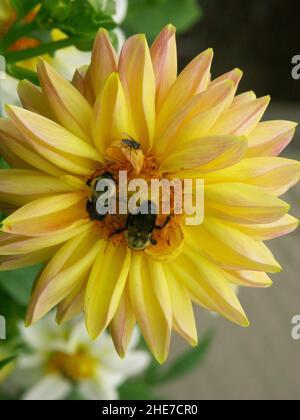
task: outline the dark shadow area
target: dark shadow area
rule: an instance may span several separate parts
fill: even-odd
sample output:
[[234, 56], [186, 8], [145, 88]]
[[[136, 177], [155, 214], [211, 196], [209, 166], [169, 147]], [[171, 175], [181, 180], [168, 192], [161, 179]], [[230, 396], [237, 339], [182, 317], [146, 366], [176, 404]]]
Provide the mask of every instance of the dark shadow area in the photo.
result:
[[300, 100], [300, 80], [296, 81], [292, 79], [291, 74], [292, 67], [291, 60], [294, 55], [300, 54], [300, 2], [293, 0], [253, 0], [249, 1], [241, 0], [198, 0], [203, 8], [203, 18], [190, 32], [179, 38], [179, 49], [181, 57], [181, 67], [201, 51], [209, 47], [213, 47], [215, 51], [213, 70], [214, 77], [235, 67], [241, 68], [244, 72], [244, 78], [241, 84], [241, 90], [254, 90], [260, 96], [270, 93], [274, 101], [291, 101], [295, 102]]

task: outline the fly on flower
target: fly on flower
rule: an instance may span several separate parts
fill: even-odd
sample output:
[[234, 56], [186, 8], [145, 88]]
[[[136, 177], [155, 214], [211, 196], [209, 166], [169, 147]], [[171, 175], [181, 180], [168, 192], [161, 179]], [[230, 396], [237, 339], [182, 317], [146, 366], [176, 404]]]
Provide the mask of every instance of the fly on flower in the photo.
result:
[[[235, 293], [235, 286], [264, 288], [273, 284], [267, 273], [277, 273], [282, 269], [263, 242], [289, 233], [297, 227], [298, 221], [289, 214], [289, 205], [279, 197], [299, 181], [300, 162], [278, 157], [294, 136], [296, 124], [288, 121], [260, 122], [269, 103], [270, 97], [257, 98], [252, 91], [235, 95], [243, 72], [235, 69], [215, 79], [211, 79], [212, 49], [201, 52], [178, 76], [175, 33], [174, 27], [169, 25], [160, 34], [150, 49], [144, 35], [135, 35], [126, 41], [118, 57], [105, 30], [100, 30], [95, 42], [90, 66], [76, 69], [72, 84], [65, 80], [48, 64], [42, 61], [37, 65], [41, 89], [21, 82], [19, 92], [24, 108], [7, 106], [8, 118], [0, 121], [1, 153], [14, 168], [0, 171], [0, 195], [3, 206], [9, 214], [2, 224], [0, 242], [1, 270], [14, 269], [45, 261], [45, 268], [34, 287], [26, 318], [27, 326], [34, 324], [53, 308], [57, 306], [57, 322], [62, 323], [84, 311], [87, 330], [93, 340], [108, 329], [119, 354], [124, 357], [136, 322], [156, 359], [162, 363], [167, 359], [172, 329], [193, 345], [198, 345], [192, 301], [242, 326], [248, 326], [249, 322]], [[141, 219], [128, 218], [128, 214], [109, 214], [99, 221], [93, 214], [94, 182], [104, 173], [109, 173], [118, 186], [120, 173], [126, 173], [130, 182], [140, 177], [148, 184], [154, 180], [199, 179], [204, 180], [205, 211], [203, 224], [196, 226], [185, 224], [186, 214], [176, 215], [171, 205], [169, 214], [157, 214], [155, 225], [162, 228], [147, 231], [147, 240], [140, 247], [132, 246], [131, 228]], [[134, 139], [141, 147], [132, 147], [123, 139]], [[135, 226], [138, 234], [142, 227]]]

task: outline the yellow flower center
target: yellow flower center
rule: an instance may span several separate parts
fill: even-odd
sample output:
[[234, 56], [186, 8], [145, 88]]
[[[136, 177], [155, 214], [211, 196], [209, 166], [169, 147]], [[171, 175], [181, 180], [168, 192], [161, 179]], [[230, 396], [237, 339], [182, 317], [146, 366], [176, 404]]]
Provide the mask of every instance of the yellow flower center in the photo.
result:
[[97, 361], [83, 351], [80, 351], [74, 354], [69, 354], [62, 352], [58, 352], [53, 354], [48, 362], [47, 371], [53, 373], [59, 373], [72, 381], [77, 382], [90, 378], [94, 376]]

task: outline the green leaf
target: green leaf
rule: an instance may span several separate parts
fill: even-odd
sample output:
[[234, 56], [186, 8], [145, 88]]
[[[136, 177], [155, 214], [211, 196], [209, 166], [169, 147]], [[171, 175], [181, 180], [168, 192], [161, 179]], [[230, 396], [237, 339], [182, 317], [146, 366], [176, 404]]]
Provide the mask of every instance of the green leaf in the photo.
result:
[[187, 352], [180, 356], [166, 368], [159, 368], [159, 365], [155, 362], [152, 363], [143, 376], [143, 380], [148, 386], [159, 385], [175, 380], [185, 375], [201, 364], [206, 356], [211, 346], [213, 340], [214, 334], [211, 330], [200, 341], [199, 346], [193, 349], [187, 351]]
[[140, 382], [135, 382], [131, 381], [133, 382], [127, 382], [122, 385], [119, 389], [119, 396], [120, 400], [160, 400], [163, 399], [154, 394], [152, 390], [144, 384]]
[[99, 13], [104, 11], [107, 15], [112, 16], [115, 14], [116, 10], [116, 0], [89, 0], [87, 1], [91, 4], [95, 11]]
[[153, 41], [154, 39], [164, 26], [171, 23], [177, 27], [178, 34], [179, 33], [185, 32], [201, 18], [202, 12], [197, 0], [131, 0], [129, 3], [128, 13], [124, 23], [122, 26], [127, 34], [130, 35], [140, 32], [145, 33], [150, 41]]
[[200, 342], [200, 345], [194, 349], [188, 351], [177, 359], [171, 364], [167, 370], [161, 372], [159, 379], [159, 384], [161, 384], [175, 380], [190, 372], [195, 368], [201, 364], [208, 353], [212, 343], [214, 335], [214, 333], [210, 331], [204, 336]]
[[[20, 305], [25, 306], [28, 304], [30, 297], [33, 284], [41, 268], [40, 264], [35, 266], [29, 267], [18, 270], [8, 271], [4, 272], [0, 272], [0, 287], [15, 301]], [[0, 307], [0, 314], [1, 312], [1, 305]]]
[[[7, 73], [11, 76], [19, 80], [23, 80], [26, 79], [37, 85], [39, 85], [39, 80], [37, 74], [37, 73], [15, 64], [8, 63], [7, 66]], [[25, 49], [19, 53], [24, 53]], [[14, 53], [17, 54], [17, 52]]]
[[10, 167], [9, 165], [1, 155], [0, 157], [0, 169], [9, 169]]
[[116, 26], [112, 18], [107, 14], [101, 10], [97, 10], [91, 3], [85, 0], [45, 0], [38, 16], [39, 27], [49, 29], [57, 28], [69, 35], [81, 35], [83, 36], [95, 34], [101, 26], [110, 30]]
[[17, 356], [15, 355], [13, 356], [11, 356], [2, 360], [0, 360], [0, 373], [2, 369], [3, 369], [9, 364], [15, 360]]
[[0, 314], [5, 318], [6, 322], [6, 339], [5, 343], [13, 341], [18, 335], [18, 325], [20, 321], [24, 318], [25, 314], [25, 308], [21, 305], [14, 301], [10, 295], [3, 290], [0, 290]]
[[42, 1], [39, 0], [10, 0], [12, 5], [15, 9], [17, 12], [18, 17], [24, 17], [30, 13], [34, 8], [37, 5]]

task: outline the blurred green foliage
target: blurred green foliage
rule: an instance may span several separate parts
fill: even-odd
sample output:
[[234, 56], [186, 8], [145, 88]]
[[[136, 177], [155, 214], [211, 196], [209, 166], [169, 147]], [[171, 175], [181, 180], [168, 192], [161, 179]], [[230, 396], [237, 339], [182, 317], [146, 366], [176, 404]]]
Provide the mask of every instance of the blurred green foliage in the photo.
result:
[[131, 35], [135, 33], [146, 33], [149, 41], [153, 41], [154, 39], [164, 26], [171, 23], [177, 27], [178, 34], [187, 30], [197, 22], [198, 22], [202, 15], [202, 11], [197, 0], [129, 0], [129, 5], [127, 17], [122, 27], [123, 27], [127, 35]]
[[[188, 349], [185, 353], [180, 355], [172, 361], [163, 366], [159, 365], [154, 359], [146, 371], [138, 378], [127, 382], [120, 387], [119, 391], [121, 399], [126, 400], [134, 399], [137, 400], [154, 400], [165, 399], [158, 396], [159, 388], [160, 387], [180, 379], [184, 376], [190, 373], [195, 369], [200, 367], [204, 362], [213, 342], [214, 336], [214, 331], [208, 331], [204, 336], [200, 338], [198, 346], [192, 349]], [[143, 349], [147, 349], [145, 343], [143, 343]]]

